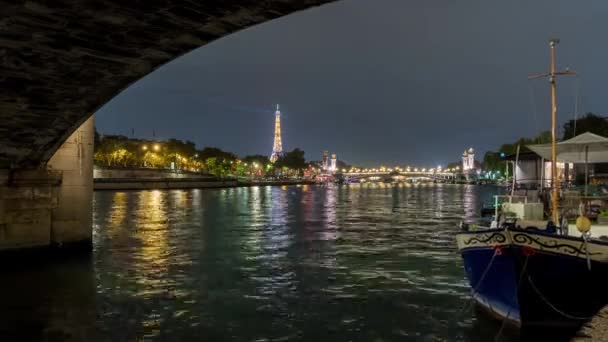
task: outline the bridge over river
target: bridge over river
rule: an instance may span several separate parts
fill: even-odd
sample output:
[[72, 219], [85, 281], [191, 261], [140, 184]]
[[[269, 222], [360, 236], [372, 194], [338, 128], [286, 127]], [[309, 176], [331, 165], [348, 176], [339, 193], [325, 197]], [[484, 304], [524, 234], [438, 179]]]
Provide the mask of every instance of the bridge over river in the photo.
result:
[[[91, 226], [93, 187], [92, 167], [94, 127], [92, 114], [129, 86], [166, 63], [188, 52], [243, 29], [302, 10], [332, 2], [334, 0], [267, 0], [201, 1], [171, 0], [145, 1], [14, 1], [0, 0], [0, 123], [0, 250], [55, 246], [82, 246], [90, 250], [92, 238]], [[310, 29], [316, 29], [314, 22]]]

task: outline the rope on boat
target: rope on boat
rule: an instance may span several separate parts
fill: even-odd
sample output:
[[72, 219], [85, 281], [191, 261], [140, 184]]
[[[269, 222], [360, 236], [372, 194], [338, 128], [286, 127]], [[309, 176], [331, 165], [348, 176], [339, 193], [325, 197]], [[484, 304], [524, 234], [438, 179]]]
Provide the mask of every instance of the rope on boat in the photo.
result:
[[[518, 294], [523, 280], [523, 276], [525, 273], [527, 269], [528, 263], [529, 257], [530, 259], [531, 254], [527, 254], [529, 255], [526, 255], [525, 261], [521, 271], [517, 286], [517, 291], [516, 291], [514, 296], [514, 300], [517, 300]], [[511, 309], [510, 307], [505, 318], [502, 323], [500, 328], [495, 337], [494, 340], [496, 342], [502, 334], [502, 332], [511, 313]]]
[[497, 255], [502, 254], [502, 250], [497, 246], [495, 247], [494, 253], [478, 282], [472, 290], [472, 294], [471, 297], [463, 306], [449, 323], [448, 328], [459, 318], [460, 318], [465, 311], [469, 310], [471, 305], [475, 299], [475, 295], [478, 291], [486, 276], [492, 266]]
[[583, 233], [582, 237], [584, 241], [584, 247], [586, 255], [587, 266], [589, 271], [591, 271], [591, 263], [589, 251], [589, 244], [588, 244], [590, 237], [590, 233], [588, 232], [584, 233]]
[[478, 291], [481, 286], [493, 263], [497, 255], [501, 254], [500, 249], [495, 247], [494, 252], [494, 253], [490, 261], [481, 276], [478, 282], [472, 290], [472, 295], [469, 301], [458, 311], [458, 315], [469, 309], [471, 304], [473, 303], [475, 299], [475, 295]]
[[533, 289], [540, 298], [552, 309], [557, 313], [565, 317], [566, 318], [574, 320], [590, 320], [594, 317], [592, 316], [577, 316], [569, 314], [559, 309], [548, 300], [540, 291], [536, 286], [532, 280], [532, 279], [529, 274], [527, 277], [530, 284]]

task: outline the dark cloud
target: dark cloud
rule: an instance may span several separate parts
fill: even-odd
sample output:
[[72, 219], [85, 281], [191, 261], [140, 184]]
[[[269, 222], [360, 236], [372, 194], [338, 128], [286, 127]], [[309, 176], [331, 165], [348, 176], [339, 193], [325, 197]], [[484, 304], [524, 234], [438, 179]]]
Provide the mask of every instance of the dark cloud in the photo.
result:
[[[377, 163], [435, 165], [457, 160], [463, 149], [474, 146], [480, 153], [521, 136], [531, 136], [549, 127], [548, 87], [545, 81], [527, 81], [527, 74], [546, 70], [548, 63], [548, 37], [558, 36], [563, 40], [558, 49], [558, 62], [561, 67], [568, 65], [579, 72], [580, 109], [604, 114], [608, 105], [603, 95], [608, 51], [603, 38], [608, 29], [608, 3], [601, 1], [573, 1], [401, 0], [347, 0], [279, 19], [221, 39], [168, 64], [128, 89], [99, 111], [97, 121], [101, 131], [127, 134], [133, 126], [138, 136], [150, 137], [153, 129], [161, 136], [189, 139], [201, 146], [218, 146], [240, 154], [271, 153], [274, 103], [280, 103], [283, 113], [284, 149], [303, 148], [309, 159], [318, 159], [325, 148], [353, 163], [368, 165]], [[560, 122], [573, 116], [576, 80], [559, 80]]]

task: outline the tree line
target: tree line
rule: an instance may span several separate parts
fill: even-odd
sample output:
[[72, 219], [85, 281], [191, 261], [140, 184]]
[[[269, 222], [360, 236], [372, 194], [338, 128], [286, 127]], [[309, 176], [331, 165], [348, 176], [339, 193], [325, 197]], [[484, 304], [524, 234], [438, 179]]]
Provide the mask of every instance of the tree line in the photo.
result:
[[[485, 153], [483, 160], [483, 167], [485, 171], [500, 171], [505, 169], [504, 157], [514, 155], [517, 150], [517, 146], [520, 146], [520, 153], [529, 152], [527, 145], [536, 144], [541, 144], [550, 143], [552, 139], [550, 131], [545, 131], [533, 138], [520, 138], [513, 143], [501, 145], [498, 151], [489, 151]], [[571, 119], [563, 124], [561, 140], [566, 140], [583, 133], [588, 132], [594, 133], [608, 138], [608, 120], [596, 114], [590, 112], [575, 120]]]
[[178, 139], [158, 140], [135, 139], [119, 135], [101, 135], [95, 131], [94, 158], [95, 165], [106, 168], [147, 168], [170, 169], [214, 175], [218, 177], [233, 176], [298, 176], [302, 174], [303, 170], [309, 167], [305, 159], [305, 152], [298, 148], [286, 153], [273, 163], [264, 155], [250, 155], [240, 158], [234, 153], [222, 150], [216, 147], [205, 147], [197, 150], [195, 143], [187, 140], [183, 141]]

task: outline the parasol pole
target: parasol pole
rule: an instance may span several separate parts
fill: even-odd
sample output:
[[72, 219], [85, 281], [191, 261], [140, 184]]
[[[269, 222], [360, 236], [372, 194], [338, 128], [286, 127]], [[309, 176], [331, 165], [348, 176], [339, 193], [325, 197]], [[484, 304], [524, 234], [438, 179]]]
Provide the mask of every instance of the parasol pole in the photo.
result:
[[590, 146], [586, 145], [585, 146], [585, 182], [584, 195], [587, 196], [588, 194], [588, 147]]

